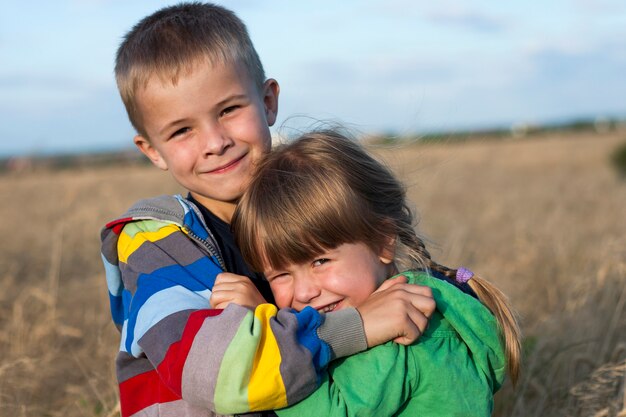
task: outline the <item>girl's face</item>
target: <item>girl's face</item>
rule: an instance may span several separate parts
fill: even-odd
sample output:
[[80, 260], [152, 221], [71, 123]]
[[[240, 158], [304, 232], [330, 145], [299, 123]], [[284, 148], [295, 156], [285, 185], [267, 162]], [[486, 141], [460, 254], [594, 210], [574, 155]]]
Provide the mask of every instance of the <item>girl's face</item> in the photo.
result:
[[386, 249], [381, 250], [380, 254], [376, 253], [363, 243], [347, 243], [325, 252], [307, 262], [296, 264], [291, 264], [280, 270], [265, 268], [264, 273], [269, 282], [277, 304], [281, 308], [289, 307], [300, 310], [308, 305], [324, 313], [337, 310], [351, 306], [355, 307], [362, 303], [368, 296], [378, 288], [383, 281], [393, 273], [393, 267], [392, 263], [393, 253]]

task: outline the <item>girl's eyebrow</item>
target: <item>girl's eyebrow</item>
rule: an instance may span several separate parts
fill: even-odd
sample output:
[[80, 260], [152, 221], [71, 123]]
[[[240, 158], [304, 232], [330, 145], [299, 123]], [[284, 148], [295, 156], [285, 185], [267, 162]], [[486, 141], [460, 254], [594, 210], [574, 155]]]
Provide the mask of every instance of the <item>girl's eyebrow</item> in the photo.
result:
[[263, 274], [267, 277], [276, 275], [280, 273], [283, 273], [283, 271], [279, 269], [278, 270], [269, 268], [271, 269], [264, 270]]

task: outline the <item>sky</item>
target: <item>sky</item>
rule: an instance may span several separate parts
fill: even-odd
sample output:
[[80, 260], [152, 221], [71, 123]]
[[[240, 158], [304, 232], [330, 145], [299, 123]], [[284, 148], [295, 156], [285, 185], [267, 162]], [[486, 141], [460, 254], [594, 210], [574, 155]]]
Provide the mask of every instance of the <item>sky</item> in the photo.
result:
[[[413, 0], [318, 0], [310, 2], [282, 0], [235, 0], [218, 2], [236, 13], [245, 22], [269, 77], [277, 79], [281, 87], [279, 117], [274, 132], [303, 127], [317, 120], [339, 121], [363, 133], [391, 133], [399, 135], [556, 122], [579, 118], [626, 117], [626, 3], [622, 0], [566, 0], [457, 1], [417, 2]], [[151, 0], [2, 0], [0, 7], [0, 156], [106, 151], [132, 147], [133, 132], [114, 84], [113, 67], [116, 50], [124, 34], [142, 17], [174, 2]]]

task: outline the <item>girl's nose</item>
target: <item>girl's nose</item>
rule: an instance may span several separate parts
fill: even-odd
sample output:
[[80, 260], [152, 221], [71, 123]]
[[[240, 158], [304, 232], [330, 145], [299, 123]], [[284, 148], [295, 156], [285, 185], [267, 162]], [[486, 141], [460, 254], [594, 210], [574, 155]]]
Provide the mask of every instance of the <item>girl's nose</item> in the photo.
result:
[[301, 276], [294, 279], [294, 297], [296, 301], [302, 304], [309, 304], [315, 298], [320, 295], [321, 291], [319, 287], [310, 276]]

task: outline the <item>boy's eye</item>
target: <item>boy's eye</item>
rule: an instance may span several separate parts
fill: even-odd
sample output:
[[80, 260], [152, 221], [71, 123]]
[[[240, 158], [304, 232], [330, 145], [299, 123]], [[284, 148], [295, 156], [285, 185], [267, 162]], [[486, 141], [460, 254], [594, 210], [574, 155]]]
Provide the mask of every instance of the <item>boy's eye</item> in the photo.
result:
[[326, 258], [321, 258], [313, 261], [312, 265], [316, 267], [319, 266], [320, 266], [330, 261]]
[[186, 127], [182, 127], [184, 128], [181, 128], [172, 133], [171, 138], [182, 135], [190, 131], [190, 128]]
[[238, 104], [233, 106], [230, 106], [224, 109], [220, 114], [220, 116], [224, 116], [229, 114], [239, 108]]

